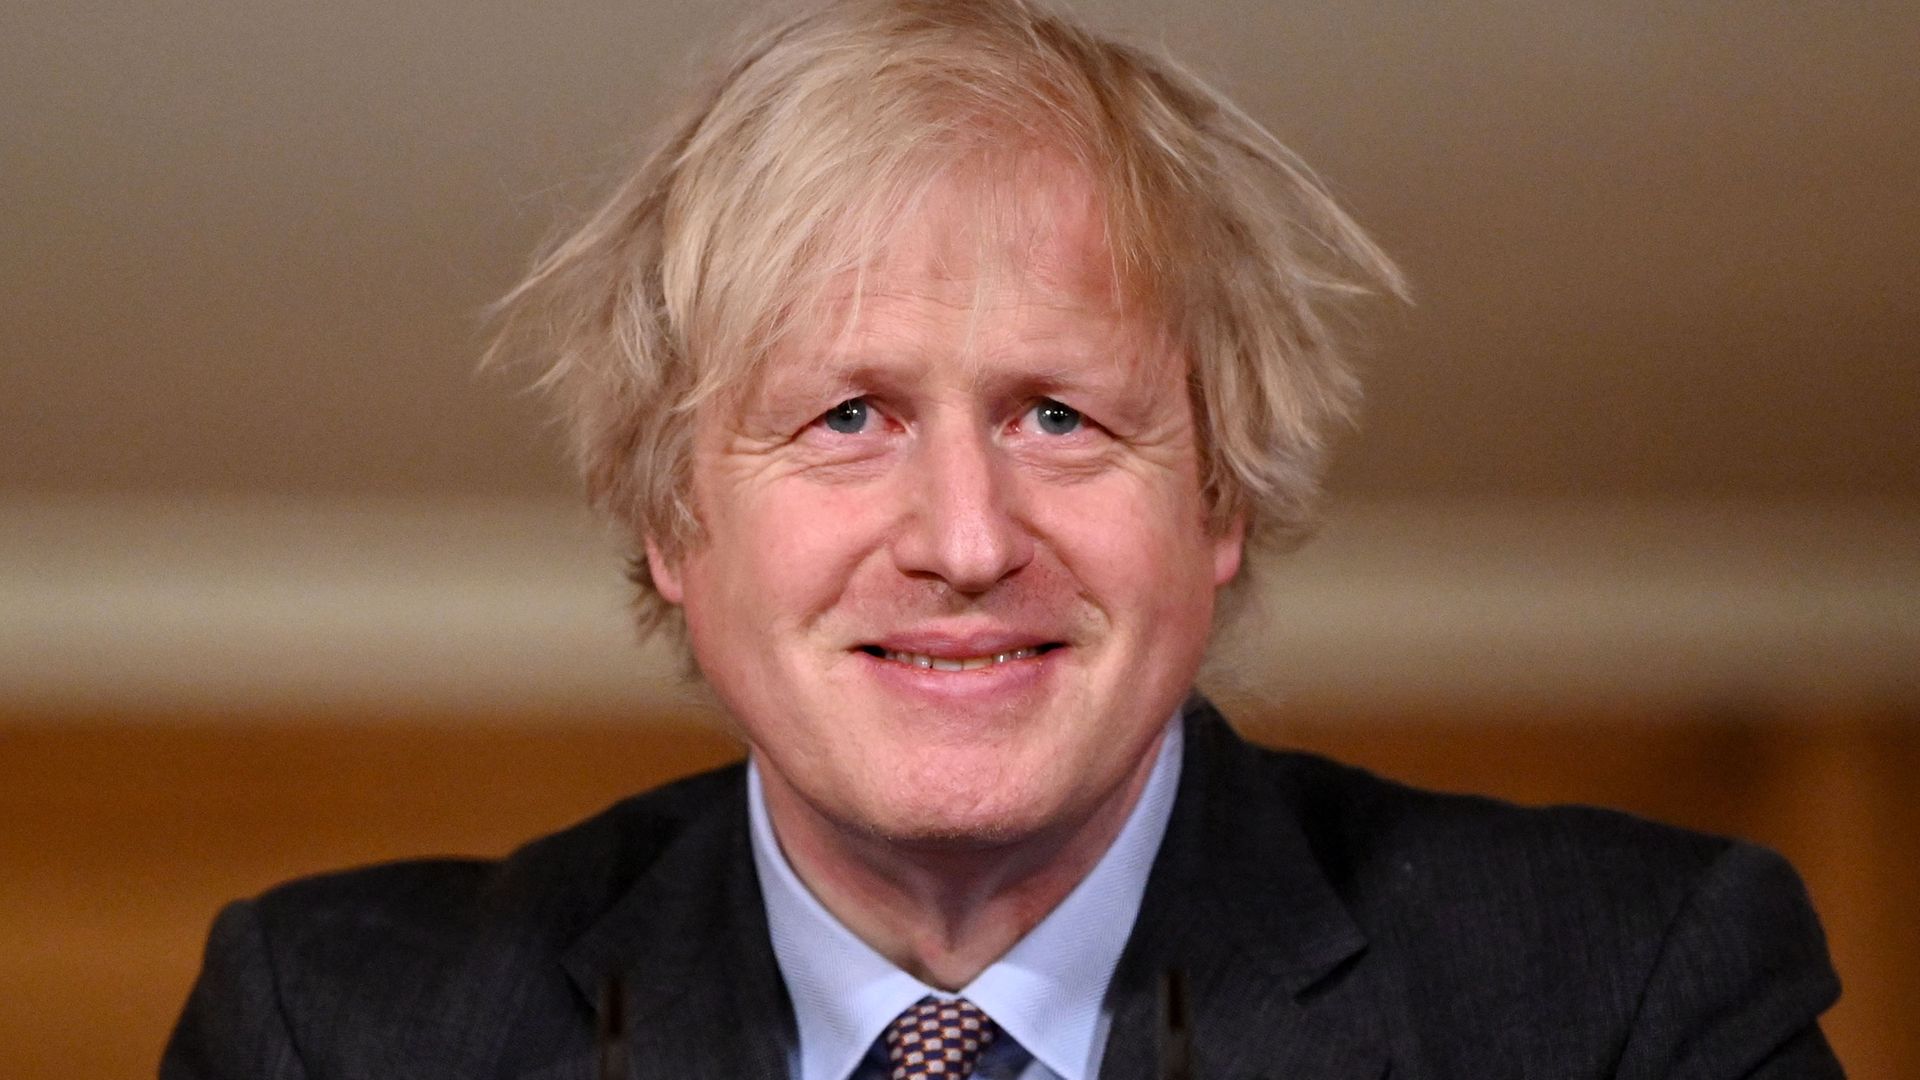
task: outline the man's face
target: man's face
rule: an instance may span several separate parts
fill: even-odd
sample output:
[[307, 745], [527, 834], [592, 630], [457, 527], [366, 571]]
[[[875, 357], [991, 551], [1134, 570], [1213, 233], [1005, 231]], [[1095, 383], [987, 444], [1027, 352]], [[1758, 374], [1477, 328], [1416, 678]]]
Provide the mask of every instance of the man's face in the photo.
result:
[[1133, 792], [1167, 719], [1192, 684], [1210, 628], [1215, 593], [1238, 569], [1241, 530], [1209, 531], [1184, 359], [1167, 348], [1153, 326], [1119, 310], [1098, 219], [1077, 187], [1062, 185], [1024, 200], [1033, 229], [1010, 243], [985, 282], [965, 198], [932, 197], [867, 275], [859, 304], [824, 313], [815, 330], [783, 346], [742, 401], [696, 417], [692, 494], [705, 536], [672, 562], [652, 550], [654, 577], [668, 599], [682, 604], [696, 661], [752, 745], [773, 804], [800, 807], [838, 827], [892, 842], [1009, 843], [1080, 824]]

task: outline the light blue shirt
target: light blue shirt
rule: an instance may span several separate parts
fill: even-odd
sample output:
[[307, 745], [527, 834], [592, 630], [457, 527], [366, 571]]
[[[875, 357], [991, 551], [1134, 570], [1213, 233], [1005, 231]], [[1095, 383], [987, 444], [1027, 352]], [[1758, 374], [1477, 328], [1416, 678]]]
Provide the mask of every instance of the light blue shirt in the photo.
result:
[[900, 969], [852, 933], [798, 879], [779, 846], [768, 817], [757, 763], [749, 766], [748, 785], [753, 853], [764, 899], [772, 946], [794, 1007], [798, 1036], [789, 1071], [794, 1080], [863, 1080], [887, 1076], [880, 1036], [896, 1016], [925, 997], [964, 997], [982, 1009], [1001, 1028], [975, 1073], [976, 1080], [1095, 1080], [1113, 1017], [1103, 999], [1134, 923], [1172, 808], [1182, 761], [1181, 721], [1177, 713], [1169, 722], [1148, 781], [1115, 840], [1087, 876], [1037, 926], [956, 995], [934, 989]]

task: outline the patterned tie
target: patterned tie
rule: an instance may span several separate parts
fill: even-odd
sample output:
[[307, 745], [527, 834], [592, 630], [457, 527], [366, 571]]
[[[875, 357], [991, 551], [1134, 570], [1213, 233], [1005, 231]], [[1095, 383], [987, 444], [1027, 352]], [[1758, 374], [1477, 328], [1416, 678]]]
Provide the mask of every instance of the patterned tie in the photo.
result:
[[929, 996], [902, 1013], [884, 1032], [892, 1080], [928, 1080], [941, 1077], [966, 1078], [973, 1074], [985, 1047], [992, 1042], [998, 1030], [979, 1008], [964, 999], [941, 1001]]

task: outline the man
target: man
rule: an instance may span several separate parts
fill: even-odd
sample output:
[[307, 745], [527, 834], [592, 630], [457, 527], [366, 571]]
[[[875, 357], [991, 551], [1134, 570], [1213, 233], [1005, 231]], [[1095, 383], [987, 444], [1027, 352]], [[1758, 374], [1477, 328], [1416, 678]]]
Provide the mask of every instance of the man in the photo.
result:
[[1191, 688], [1219, 606], [1240, 579], [1246, 547], [1279, 548], [1306, 525], [1326, 431], [1353, 395], [1326, 328], [1329, 304], [1349, 294], [1398, 290], [1395, 270], [1284, 149], [1224, 100], [1173, 68], [1021, 0], [847, 0], [796, 13], [748, 47], [649, 160], [506, 301], [504, 347], [541, 356], [569, 418], [592, 497], [634, 537], [642, 622], [678, 633], [750, 747], [750, 763], [641, 796], [499, 862], [408, 863], [292, 884], [221, 914], [203, 974], [162, 1064], [163, 1077], [792, 1077], [1597, 1077], [1838, 1076], [1816, 1020], [1837, 993], [1817, 924], [1791, 871], [1769, 853], [1588, 810], [1533, 811], [1412, 791], [1314, 758], [1250, 749]]

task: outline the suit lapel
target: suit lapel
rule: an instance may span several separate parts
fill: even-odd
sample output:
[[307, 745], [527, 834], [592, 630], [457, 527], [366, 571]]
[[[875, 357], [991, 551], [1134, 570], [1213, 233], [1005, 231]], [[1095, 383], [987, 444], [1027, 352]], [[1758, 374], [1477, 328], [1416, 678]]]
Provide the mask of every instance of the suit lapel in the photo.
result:
[[[629, 1069], [631, 1080], [784, 1079], [788, 1048], [794, 1041], [791, 1007], [770, 946], [762, 901], [751, 861], [744, 791], [688, 825], [641, 880], [569, 949], [562, 962], [578, 993], [599, 1012], [607, 983], [618, 978], [624, 987]], [[596, 1080], [597, 1053], [588, 1050], [526, 1075], [524, 1080]]]
[[[1331, 885], [1301, 826], [1300, 798], [1284, 774], [1237, 737], [1211, 705], [1197, 698], [1187, 708], [1185, 763], [1172, 819], [1110, 992], [1115, 1014], [1101, 1080], [1159, 1080], [1162, 988], [1168, 969], [1183, 971], [1191, 1000], [1194, 1076], [1203, 1080], [1377, 1080], [1388, 1068], [1387, 1039], [1370, 991], [1365, 939]], [[688, 824], [642, 879], [568, 950], [563, 963], [579, 995], [596, 1008], [608, 978], [625, 979], [628, 1015], [631, 1080], [773, 1080], [786, 1077], [787, 1049], [795, 1040], [791, 1007], [772, 952], [750, 854], [744, 793]], [[524, 1075], [521, 1080], [595, 1080], [596, 1054], [587, 1047]]]
[[1240, 740], [1211, 705], [1197, 698], [1187, 708], [1185, 768], [1168, 832], [1148, 884], [1139, 918], [1110, 992], [1116, 1019], [1102, 1068], [1102, 1080], [1149, 1080], [1161, 1076], [1162, 989], [1170, 968], [1183, 972], [1190, 1000], [1194, 1076], [1211, 1080], [1275, 1077], [1356, 1080], [1380, 1077], [1387, 1067], [1386, 1039], [1367, 989], [1364, 937], [1333, 890], [1301, 827], [1297, 798], [1281, 772], [1260, 761], [1260, 753]]

